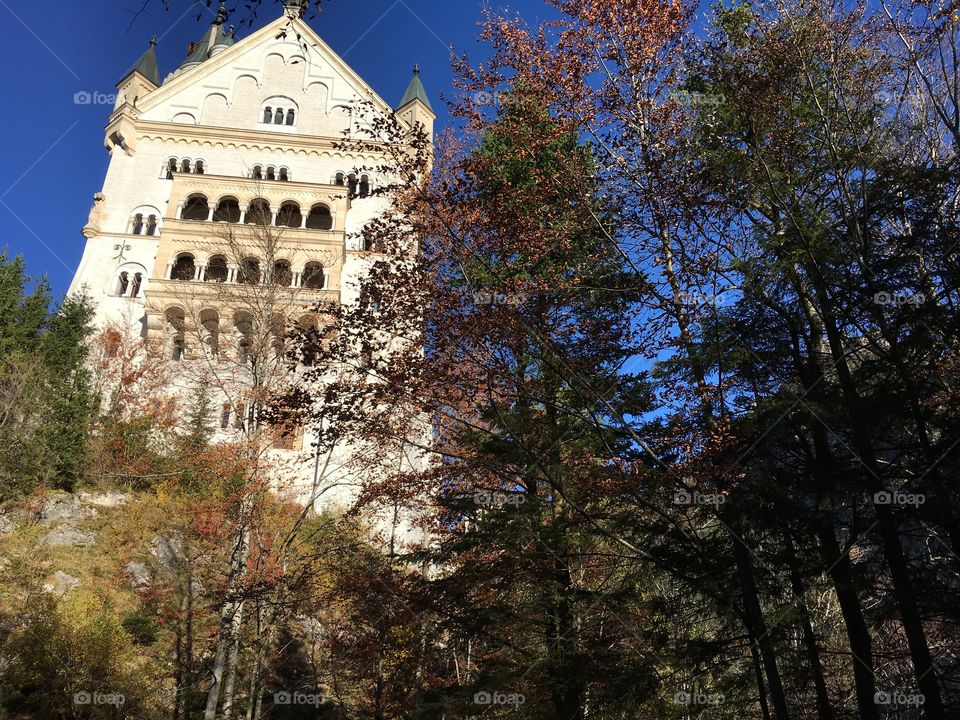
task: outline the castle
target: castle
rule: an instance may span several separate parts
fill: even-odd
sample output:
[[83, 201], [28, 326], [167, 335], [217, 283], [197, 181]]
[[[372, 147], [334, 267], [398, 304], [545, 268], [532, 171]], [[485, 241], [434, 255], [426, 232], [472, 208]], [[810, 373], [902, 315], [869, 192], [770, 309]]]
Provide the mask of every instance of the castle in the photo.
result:
[[[435, 117], [417, 69], [403, 98], [395, 108], [383, 101], [305, 22], [306, 0], [287, 0], [282, 16], [244, 39], [236, 40], [223, 2], [212, 26], [191, 46], [182, 65], [161, 80], [154, 42], [119, 83], [116, 103], [106, 129], [105, 145], [112, 159], [83, 233], [87, 245], [69, 292], [85, 291], [95, 303], [97, 326], [118, 325], [151, 342], [168, 361], [183, 365], [181, 393], [193, 392], [184, 378], [205, 360], [213, 392], [215, 430], [224, 440], [253, 417], [248, 401], [232, 395], [229, 383], [249, 384], [256, 371], [257, 302], [265, 296], [280, 324], [323, 299], [347, 303], [374, 253], [366, 246], [360, 230], [390, 203], [374, 191], [383, 180], [373, 170], [381, 159], [367, 149], [361, 155], [344, 148], [344, 141], [360, 135], [357, 102], [365, 102], [384, 114], [392, 113], [410, 128], [420, 124], [432, 136]], [[310, 435], [301, 428], [284, 434], [274, 446], [279, 451], [309, 454]], [[302, 482], [316, 484], [316, 463], [303, 461]]]

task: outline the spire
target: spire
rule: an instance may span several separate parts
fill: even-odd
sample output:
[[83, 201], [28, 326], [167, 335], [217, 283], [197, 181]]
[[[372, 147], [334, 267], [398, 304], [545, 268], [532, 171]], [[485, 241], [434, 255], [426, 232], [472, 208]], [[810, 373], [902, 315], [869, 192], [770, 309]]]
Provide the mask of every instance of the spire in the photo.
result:
[[188, 56], [180, 66], [181, 70], [195, 67], [234, 44], [232, 33], [224, 29], [224, 25], [228, 18], [228, 13], [225, 0], [221, 0], [218, 11], [209, 31], [205, 33], [199, 42], [191, 43], [188, 49]]
[[140, 73], [156, 86], [160, 86], [160, 77], [156, 53], [155, 49], [158, 43], [158, 39], [155, 35], [150, 42], [150, 47], [131, 69], [126, 74], [124, 78], [134, 72]]
[[432, 113], [433, 109], [424, 86], [420, 78], [420, 67], [418, 63], [413, 70], [413, 77], [397, 109], [404, 107], [415, 100], [420, 100]]

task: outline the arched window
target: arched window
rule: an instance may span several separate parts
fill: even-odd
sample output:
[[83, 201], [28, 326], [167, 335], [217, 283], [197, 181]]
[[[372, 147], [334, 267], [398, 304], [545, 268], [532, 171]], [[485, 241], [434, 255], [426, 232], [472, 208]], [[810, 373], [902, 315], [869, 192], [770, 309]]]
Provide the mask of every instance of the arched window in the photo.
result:
[[203, 331], [203, 342], [213, 358], [219, 356], [219, 336], [220, 332], [219, 323], [219, 315], [215, 310], [207, 309], [201, 312], [200, 316], [200, 320]]
[[238, 273], [238, 283], [255, 285], [260, 283], [261, 277], [260, 261], [256, 258], [245, 258], [241, 263]]
[[253, 179], [263, 179], [263, 168], [259, 165], [254, 166], [252, 175]]
[[171, 359], [178, 362], [184, 358], [186, 349], [185, 336], [185, 330], [186, 326], [185, 317], [185, 311], [181, 308], [171, 308], [166, 311], [167, 329], [167, 334], [170, 339], [171, 353]]
[[157, 216], [152, 214], [149, 217], [147, 222], [146, 233], [149, 236], [153, 236], [157, 234], [158, 225]]
[[[247, 362], [251, 359], [253, 327], [252, 317], [247, 312], [237, 312], [234, 317], [234, 323], [237, 339], [238, 357], [243, 362]], [[242, 411], [238, 408], [238, 415], [242, 415]]]
[[125, 271], [120, 273], [118, 280], [118, 284], [116, 294], [118, 297], [122, 297], [126, 296], [129, 286], [129, 273]]
[[356, 196], [358, 189], [358, 182], [357, 177], [355, 173], [350, 173], [348, 180], [348, 188], [350, 196]]
[[284, 112], [282, 108], [277, 108], [275, 112], [274, 120], [274, 124], [278, 125], [282, 125], [284, 121]]
[[286, 116], [286, 126], [293, 126], [295, 123], [295, 109], [288, 109]]
[[273, 118], [273, 112], [271, 106], [264, 107], [263, 123], [271, 123]]
[[283, 287], [291, 287], [293, 280], [293, 275], [290, 262], [285, 260], [280, 260], [275, 263], [273, 271], [273, 276], [272, 280], [275, 285]]
[[134, 215], [132, 229], [132, 234], [137, 235], [142, 234], [144, 227], [144, 218], [142, 213], [138, 213]]
[[209, 207], [207, 197], [201, 194], [197, 194], [189, 197], [185, 203], [181, 215], [181, 219], [203, 221], [207, 220], [209, 216]]
[[214, 222], [221, 222], [236, 223], [240, 221], [241, 216], [241, 212], [238, 200], [232, 197], [224, 197], [219, 202], [213, 216]]
[[345, 186], [345, 174], [342, 172], [338, 172], [335, 177], [335, 185], [340, 186]]
[[207, 282], [226, 283], [229, 277], [229, 270], [226, 257], [219, 255], [210, 258], [208, 262], [205, 278]]
[[195, 163], [195, 173], [201, 175], [205, 173], [205, 165], [203, 161], [199, 160]]
[[295, 203], [291, 202], [287, 202], [282, 205], [277, 215], [276, 225], [281, 227], [300, 228], [302, 225], [303, 217], [299, 206]]
[[181, 254], [177, 259], [172, 269], [171, 276], [171, 280], [184, 281], [191, 281], [195, 279], [196, 275], [196, 266], [194, 257], [189, 254]]
[[312, 207], [306, 222], [306, 227], [310, 229], [329, 230], [333, 229], [333, 219], [330, 210], [326, 205], [319, 204]]
[[191, 161], [188, 159], [183, 159], [181, 163], [181, 172], [186, 173], [191, 173]]
[[361, 176], [359, 188], [359, 196], [364, 199], [370, 195], [370, 184], [369, 177], [365, 174]]
[[304, 288], [320, 290], [324, 289], [326, 282], [323, 265], [318, 262], [310, 262], [305, 267], [302, 277], [302, 284]]
[[279, 173], [279, 180], [285, 182], [289, 180], [289, 172], [287, 168], [280, 168]]
[[167, 170], [166, 179], [171, 180], [173, 179], [173, 175], [178, 171], [178, 162], [176, 158], [169, 158], [167, 165]]
[[134, 278], [130, 295], [131, 298], [136, 298], [140, 296], [142, 287], [143, 279], [143, 273], [135, 273]]
[[272, 166], [267, 167], [266, 180], [272, 181], [276, 179], [276, 169]]
[[245, 220], [246, 224], [266, 225], [270, 225], [272, 221], [272, 212], [269, 204], [266, 200], [258, 199], [250, 203], [247, 211]]

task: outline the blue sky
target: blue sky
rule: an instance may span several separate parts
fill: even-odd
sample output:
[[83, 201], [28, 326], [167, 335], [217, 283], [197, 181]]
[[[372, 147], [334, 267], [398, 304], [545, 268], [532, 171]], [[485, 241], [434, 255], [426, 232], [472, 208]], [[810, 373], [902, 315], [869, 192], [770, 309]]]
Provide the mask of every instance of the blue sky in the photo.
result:
[[[25, 257], [31, 275], [47, 275], [57, 296], [66, 291], [85, 243], [80, 231], [86, 221], [94, 193], [101, 188], [109, 157], [103, 146], [103, 131], [111, 106], [74, 104], [76, 92], [113, 94], [117, 82], [146, 49], [153, 34], [161, 36], [158, 52], [162, 76], [181, 63], [189, 40], [197, 39], [213, 19], [203, 0], [166, 0], [171, 10], [164, 12], [164, 0], [148, 0], [147, 11], [129, 28], [133, 10], [144, 4], [141, 0], [0, 0], [0, 38], [9, 67], [1, 82], [5, 104], [2, 147], [4, 173], [0, 177], [0, 248]], [[485, 54], [474, 38], [485, 0], [330, 0], [311, 24], [389, 103], [401, 98], [416, 62], [422, 66], [422, 76], [439, 117], [438, 130], [448, 122], [441, 96], [451, 96], [450, 47], [478, 59]], [[543, 0], [490, 0], [490, 6], [510, 8], [534, 24], [551, 14]], [[266, 0], [254, 29], [275, 19], [281, 10], [276, 0]], [[241, 38], [251, 31], [244, 27]]]

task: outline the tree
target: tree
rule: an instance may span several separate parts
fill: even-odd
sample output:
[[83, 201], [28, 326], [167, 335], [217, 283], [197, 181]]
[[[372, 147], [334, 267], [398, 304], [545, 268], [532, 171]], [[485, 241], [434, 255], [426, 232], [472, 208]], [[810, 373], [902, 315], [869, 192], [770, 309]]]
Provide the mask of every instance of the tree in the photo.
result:
[[48, 285], [45, 280], [36, 281], [32, 290], [27, 289], [31, 283], [21, 258], [9, 261], [3, 253], [0, 258], [0, 396], [0, 493], [7, 496], [28, 492], [37, 484], [48, 484], [69, 489], [84, 478], [85, 467], [86, 436], [94, 412], [89, 373], [85, 366], [88, 338], [91, 332], [92, 307], [84, 297], [65, 298], [59, 308], [52, 312]]

